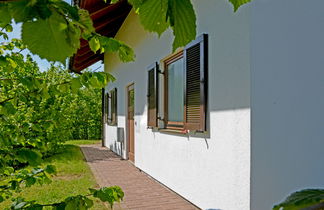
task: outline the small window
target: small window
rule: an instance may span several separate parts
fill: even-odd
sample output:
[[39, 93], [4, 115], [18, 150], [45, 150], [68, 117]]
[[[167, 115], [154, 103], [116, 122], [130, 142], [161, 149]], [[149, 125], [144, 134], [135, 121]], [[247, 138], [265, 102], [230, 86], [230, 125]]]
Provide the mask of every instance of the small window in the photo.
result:
[[107, 109], [108, 117], [108, 124], [113, 126], [117, 125], [117, 88], [115, 88], [111, 90], [109, 95], [108, 98], [109, 99], [107, 104], [108, 106], [108, 111]]

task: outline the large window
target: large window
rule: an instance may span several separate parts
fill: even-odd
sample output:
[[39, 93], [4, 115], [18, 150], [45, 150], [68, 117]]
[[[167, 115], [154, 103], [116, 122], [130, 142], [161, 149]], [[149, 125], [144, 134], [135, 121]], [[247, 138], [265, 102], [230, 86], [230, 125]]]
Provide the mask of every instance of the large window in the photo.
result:
[[[162, 60], [162, 65], [163, 71], [160, 72], [157, 68], [150, 68], [148, 72], [148, 127], [158, 127], [159, 125], [158, 120], [164, 121], [162, 128], [177, 130], [184, 132], [191, 131], [196, 131], [201, 132], [206, 131], [206, 119], [208, 84], [208, 37], [205, 33], [184, 47], [183, 51], [173, 54]], [[160, 94], [159, 93], [158, 86], [159, 76], [163, 77], [164, 83]], [[161, 94], [164, 102], [162, 108], [158, 109], [158, 99]], [[158, 72], [162, 73], [160, 76]], [[158, 116], [165, 116], [162, 118]]]

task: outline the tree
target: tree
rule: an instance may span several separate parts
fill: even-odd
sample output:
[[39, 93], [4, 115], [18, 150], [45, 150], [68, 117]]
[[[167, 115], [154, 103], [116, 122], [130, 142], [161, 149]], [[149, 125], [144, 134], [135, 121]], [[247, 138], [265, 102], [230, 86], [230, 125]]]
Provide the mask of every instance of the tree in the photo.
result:
[[[52, 65], [48, 72], [41, 72], [29, 54], [25, 56], [20, 53], [25, 47], [20, 40], [15, 39], [10, 42], [0, 46], [0, 151], [0, 202], [11, 197], [12, 193], [35, 184], [42, 184], [50, 182], [50, 174], [55, 173], [55, 166], [49, 165], [43, 168], [38, 167], [43, 158], [57, 152], [62, 145], [61, 143], [71, 138], [73, 130], [74, 115], [79, 114], [76, 110], [79, 102], [87, 100], [98, 92], [110, 81], [115, 80], [111, 75], [101, 72], [92, 73], [87, 72], [82, 75], [72, 75], [60, 67]], [[89, 195], [79, 195], [67, 198], [59, 203], [45, 204], [38, 204], [33, 201], [27, 201], [18, 197], [11, 206], [15, 209], [41, 209], [46, 206], [55, 209], [89, 209], [93, 204], [89, 196], [95, 197], [112, 205], [123, 198], [123, 191], [117, 186], [98, 189], [91, 189]]]

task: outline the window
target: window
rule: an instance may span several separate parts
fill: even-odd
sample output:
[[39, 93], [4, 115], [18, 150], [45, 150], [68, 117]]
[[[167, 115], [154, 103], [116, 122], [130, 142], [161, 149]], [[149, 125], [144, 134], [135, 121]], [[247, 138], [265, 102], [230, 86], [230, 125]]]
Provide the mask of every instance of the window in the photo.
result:
[[[164, 110], [164, 128], [183, 131], [191, 130], [192, 131], [206, 131], [207, 90], [208, 84], [208, 38], [207, 34], [203, 34], [186, 46], [183, 50], [172, 55], [162, 61], [164, 81], [164, 86], [162, 94], [164, 98], [164, 107], [160, 110]], [[158, 125], [158, 99], [159, 94], [158, 87], [159, 76], [157, 67], [151, 67], [148, 71], [148, 127], [157, 127]]]
[[107, 93], [107, 120], [108, 124], [113, 126], [117, 125], [117, 88], [115, 88], [111, 90], [109, 96]]
[[185, 79], [184, 68], [183, 51], [182, 51], [172, 56], [168, 59], [164, 61], [165, 89], [165, 108], [164, 106], [166, 128], [173, 129], [184, 129], [184, 96], [185, 98], [184, 89], [184, 83]]

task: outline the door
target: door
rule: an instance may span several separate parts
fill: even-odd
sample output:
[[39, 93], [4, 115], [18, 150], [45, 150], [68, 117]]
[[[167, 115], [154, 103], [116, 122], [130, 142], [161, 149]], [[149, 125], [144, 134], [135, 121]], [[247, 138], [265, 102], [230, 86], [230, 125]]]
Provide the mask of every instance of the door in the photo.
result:
[[134, 93], [134, 84], [132, 84], [127, 87], [127, 129], [127, 134], [128, 152], [128, 156], [130, 161], [134, 162], [135, 154], [135, 150], [134, 127]]

